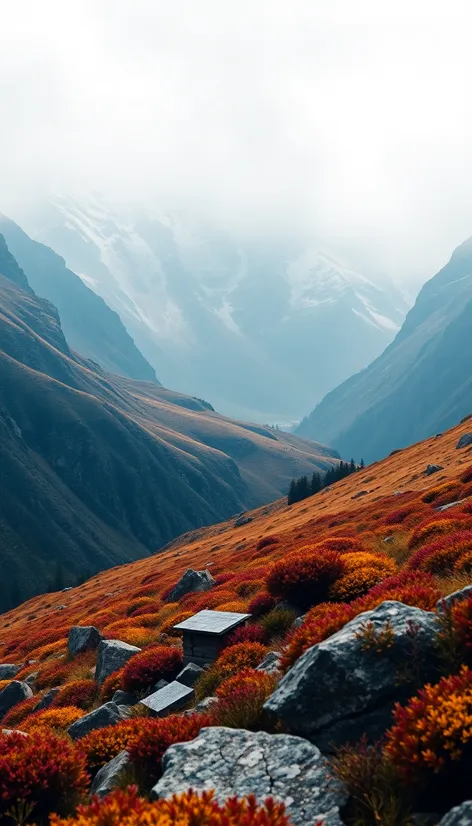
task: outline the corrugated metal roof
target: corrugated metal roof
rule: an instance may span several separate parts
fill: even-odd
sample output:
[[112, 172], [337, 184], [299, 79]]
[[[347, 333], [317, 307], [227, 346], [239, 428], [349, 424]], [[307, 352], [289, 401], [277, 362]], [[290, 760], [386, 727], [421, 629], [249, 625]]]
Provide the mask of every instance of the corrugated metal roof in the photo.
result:
[[175, 706], [175, 704], [183, 704], [194, 695], [194, 689], [182, 684], [177, 681], [174, 681], [163, 688], [155, 692], [140, 702], [145, 705], [157, 713], [159, 713]]
[[249, 614], [209, 610], [202, 610], [193, 616], [182, 622], [174, 626], [175, 629], [187, 631], [195, 631], [213, 634], [221, 634], [243, 622], [252, 616]]

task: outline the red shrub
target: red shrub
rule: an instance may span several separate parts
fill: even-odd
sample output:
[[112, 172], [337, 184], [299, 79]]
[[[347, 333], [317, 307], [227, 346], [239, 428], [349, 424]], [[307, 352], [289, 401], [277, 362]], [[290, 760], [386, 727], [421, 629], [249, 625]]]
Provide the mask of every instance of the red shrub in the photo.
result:
[[28, 820], [39, 822], [46, 818], [52, 812], [66, 814], [74, 809], [80, 798], [87, 790], [89, 779], [85, 771], [84, 760], [73, 745], [63, 738], [56, 736], [49, 732], [33, 732], [27, 737], [17, 733], [6, 735], [0, 734], [0, 813], [5, 816], [8, 811], [20, 806], [32, 806]]
[[461, 474], [460, 479], [460, 481], [465, 484], [472, 482], [472, 465], [471, 465]]
[[420, 548], [413, 554], [408, 563], [410, 568], [423, 571], [434, 574], [450, 573], [459, 557], [472, 549], [472, 531], [461, 531], [450, 536], [446, 536]]
[[273, 596], [285, 599], [303, 609], [322, 602], [327, 598], [330, 588], [345, 572], [345, 567], [340, 552], [320, 549], [316, 552], [306, 555], [295, 553], [274, 563], [268, 574], [266, 582], [268, 590]]
[[264, 630], [259, 624], [251, 623], [251, 624], [237, 628], [230, 636], [228, 642], [230, 646], [240, 643], [255, 642], [266, 645], [268, 641], [266, 632]]
[[355, 616], [356, 612], [352, 605], [344, 604], [323, 603], [311, 609], [306, 616], [302, 625], [291, 634], [287, 647], [283, 652], [281, 660], [281, 666], [283, 670], [288, 670], [307, 649], [331, 636], [338, 631]]
[[53, 700], [51, 707], [74, 706], [83, 709], [88, 709], [91, 707], [98, 695], [98, 688], [95, 680], [76, 680], [64, 685], [56, 695]]
[[459, 530], [463, 529], [465, 516], [459, 514], [453, 519], [440, 516], [433, 518], [421, 523], [412, 533], [409, 542], [409, 548], [413, 549], [419, 545], [423, 545], [432, 538], [439, 537], [445, 534], [450, 535]]
[[33, 711], [39, 700], [38, 696], [33, 696], [17, 704], [4, 715], [1, 722], [2, 728], [9, 729], [15, 729], [19, 728], [23, 720], [27, 718]]
[[175, 647], [157, 646], [143, 651], [129, 660], [122, 673], [121, 683], [124, 690], [129, 691], [140, 691], [149, 687], [161, 679], [172, 680], [183, 667], [183, 658], [181, 650]]
[[167, 749], [174, 743], [186, 742], [194, 739], [203, 727], [211, 725], [211, 718], [206, 715], [194, 715], [182, 716], [172, 715], [163, 719], [147, 719], [146, 724], [138, 734], [131, 738], [127, 746], [131, 760], [139, 771], [143, 773], [146, 779], [146, 784], [156, 782], [162, 774], [162, 758]]
[[432, 576], [420, 571], [411, 571], [405, 569], [399, 573], [386, 579], [372, 588], [365, 596], [352, 604], [358, 613], [376, 608], [382, 601], [393, 600], [430, 611], [434, 610], [437, 602], [441, 598], [441, 593], [437, 587]]
[[151, 802], [137, 796], [137, 790], [132, 787], [125, 791], [118, 790], [101, 800], [96, 798], [90, 805], [79, 807], [76, 816], [65, 820], [52, 817], [51, 826], [117, 826], [122, 823], [128, 826], [150, 826], [150, 824], [166, 826], [291, 826], [283, 803], [277, 803], [270, 797], [262, 804], [257, 802], [253, 795], [242, 799], [231, 798], [223, 803], [217, 802], [212, 791], [197, 793], [192, 790], [169, 798]]
[[270, 594], [266, 592], [261, 592], [254, 597], [250, 602], [248, 608], [248, 612], [255, 618], [261, 617], [271, 611], [276, 606], [276, 599]]
[[443, 806], [453, 805], [468, 797], [470, 789], [470, 757], [472, 750], [472, 672], [464, 666], [459, 675], [442, 678], [435, 686], [427, 685], [403, 707], [397, 705], [394, 716], [394, 724], [387, 736], [386, 752], [407, 784], [416, 789], [428, 789], [428, 796], [437, 796]]
[[127, 748], [128, 744], [132, 738], [141, 734], [148, 724], [148, 717], [137, 717], [124, 720], [114, 725], [94, 730], [80, 740], [78, 747], [85, 756], [87, 768], [93, 775], [107, 763]]
[[237, 673], [246, 668], [253, 668], [260, 664], [267, 652], [266, 647], [258, 642], [243, 642], [227, 647], [219, 657], [213, 667], [217, 670], [222, 679], [232, 676]]
[[269, 535], [259, 540], [256, 546], [256, 550], [260, 551], [267, 547], [274, 545], [279, 543], [279, 538], [275, 536]]
[[214, 724], [235, 728], [254, 730], [259, 727], [264, 716], [263, 706], [268, 697], [274, 692], [278, 680], [275, 675], [253, 669], [247, 669], [226, 680], [216, 689], [216, 696], [220, 699], [213, 714], [214, 718]]
[[29, 732], [39, 729], [44, 730], [65, 731], [74, 723], [83, 716], [83, 710], [73, 706], [67, 706], [59, 708], [49, 708], [35, 712], [28, 717], [22, 726], [23, 730]]
[[351, 537], [343, 537], [340, 536], [336, 537], [331, 537], [323, 540], [315, 545], [316, 549], [336, 551], [342, 554], [348, 552], [364, 551], [365, 549], [362, 545], [359, 540]]

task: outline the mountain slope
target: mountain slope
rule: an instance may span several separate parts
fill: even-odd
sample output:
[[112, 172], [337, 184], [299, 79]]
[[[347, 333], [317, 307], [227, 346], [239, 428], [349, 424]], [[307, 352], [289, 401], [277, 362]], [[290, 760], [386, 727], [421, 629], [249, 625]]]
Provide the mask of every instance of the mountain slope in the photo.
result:
[[63, 334], [57, 311], [53, 305], [0, 274], [0, 556], [3, 574], [3, 606], [9, 602], [18, 582], [23, 597], [47, 588], [59, 563], [72, 583], [79, 576], [148, 554], [183, 531], [214, 522], [267, 501], [285, 492], [291, 478], [337, 462], [333, 451], [266, 428], [233, 422], [215, 414], [206, 403], [176, 394], [150, 382], [135, 382], [104, 373], [96, 364], [71, 351]]
[[[390, 342], [407, 312], [403, 297], [388, 280], [374, 284], [353, 268], [320, 251], [277, 239], [240, 242], [208, 226], [195, 226], [186, 216], [153, 214], [113, 209], [102, 197], [84, 198], [57, 198], [27, 223], [33, 235], [59, 252], [73, 270], [114, 308], [165, 386], [208, 398], [220, 412], [264, 422], [292, 422], [337, 384], [370, 361]], [[343, 346], [347, 335], [352, 346]]]
[[156, 381], [155, 371], [144, 358], [127, 332], [117, 313], [110, 309], [102, 299], [86, 286], [78, 276], [66, 267], [63, 259], [46, 246], [32, 240], [12, 221], [0, 214], [0, 231], [4, 236], [9, 248], [24, 271], [31, 287], [38, 295], [48, 299], [58, 308], [63, 328], [71, 347], [99, 364], [108, 371], [133, 378]]
[[346, 455], [363, 456], [368, 461], [379, 458], [390, 451], [450, 427], [472, 410], [472, 375], [470, 369], [470, 354], [472, 350], [472, 238], [456, 249], [447, 265], [423, 287], [401, 330], [386, 351], [366, 369], [354, 376], [330, 393], [299, 426], [296, 433], [305, 437], [321, 439], [335, 446]]

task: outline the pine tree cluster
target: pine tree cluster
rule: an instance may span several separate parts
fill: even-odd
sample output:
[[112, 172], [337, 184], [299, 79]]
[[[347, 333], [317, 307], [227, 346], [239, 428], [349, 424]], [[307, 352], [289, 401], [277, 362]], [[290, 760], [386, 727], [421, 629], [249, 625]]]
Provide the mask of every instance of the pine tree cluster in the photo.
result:
[[358, 466], [352, 458], [350, 462], [345, 462], [341, 461], [339, 465], [331, 467], [323, 476], [318, 472], [314, 472], [310, 481], [306, 475], [296, 479], [292, 479], [288, 494], [288, 505], [294, 504], [320, 492], [324, 488], [331, 486], [331, 485], [364, 468], [364, 462], [362, 459]]

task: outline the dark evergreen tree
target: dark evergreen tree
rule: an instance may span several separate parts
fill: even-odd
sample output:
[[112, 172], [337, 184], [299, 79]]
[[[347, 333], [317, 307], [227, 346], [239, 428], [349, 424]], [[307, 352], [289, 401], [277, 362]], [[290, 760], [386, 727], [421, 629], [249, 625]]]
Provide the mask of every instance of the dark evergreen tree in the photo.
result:
[[353, 458], [351, 458], [350, 465], [350, 471], [351, 473], [356, 472], [357, 468]]
[[311, 479], [310, 490], [310, 494], [313, 495], [317, 494], [322, 488], [322, 483], [320, 475], [318, 472], [314, 472]]
[[302, 501], [310, 495], [310, 488], [307, 476], [305, 475], [298, 480], [297, 487], [297, 497], [298, 495], [297, 501]]
[[297, 501], [296, 495], [297, 497], [297, 483], [295, 479], [292, 479], [290, 485], [287, 499], [288, 503], [289, 506]]
[[360, 469], [364, 469], [365, 465], [363, 458], [361, 458], [360, 465]]

